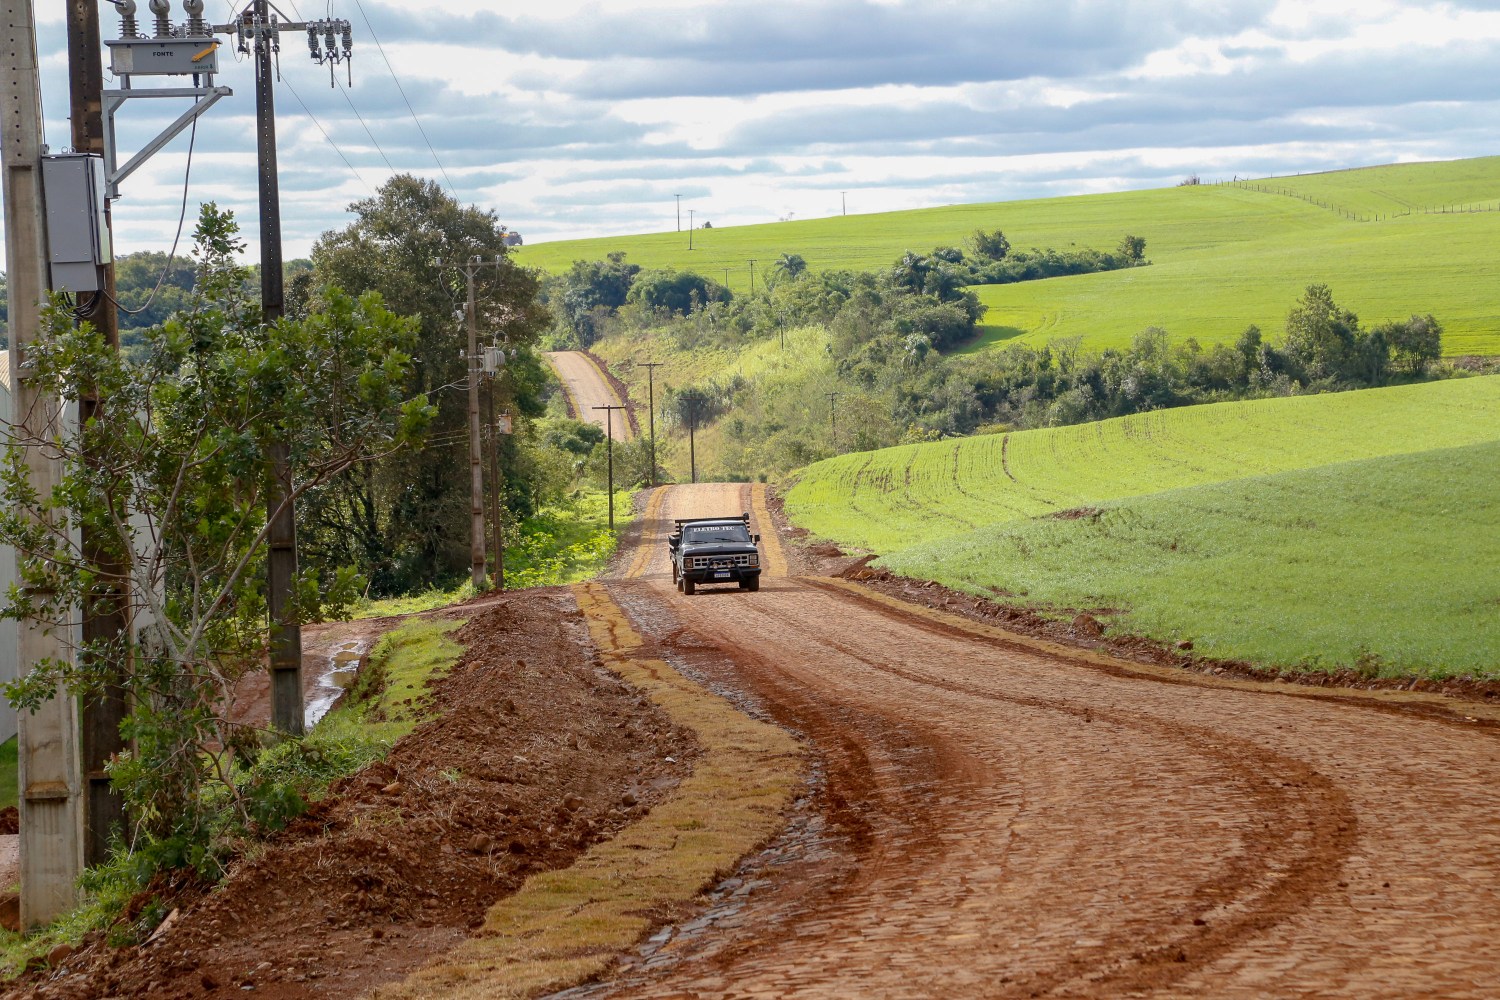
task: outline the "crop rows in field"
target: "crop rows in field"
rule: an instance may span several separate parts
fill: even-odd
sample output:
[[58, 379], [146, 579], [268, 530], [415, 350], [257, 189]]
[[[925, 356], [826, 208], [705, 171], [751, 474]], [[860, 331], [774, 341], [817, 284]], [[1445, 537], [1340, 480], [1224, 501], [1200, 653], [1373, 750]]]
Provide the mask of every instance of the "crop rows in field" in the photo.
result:
[[880, 563], [899, 574], [931, 579], [984, 596], [1003, 594], [1020, 603], [1047, 608], [1092, 611], [1113, 627], [1169, 643], [1190, 638], [1198, 655], [1307, 667], [1354, 667], [1377, 675], [1500, 675], [1500, 495], [1494, 490], [1494, 470], [1500, 467], [1500, 440], [1481, 444], [1382, 457], [1174, 490], [1100, 504], [1075, 519], [1039, 518], [1000, 524], [897, 551]]
[[805, 528], [846, 545], [886, 553], [974, 529], [1109, 500], [1344, 461], [1500, 440], [1500, 376], [1328, 395], [1270, 399], [1172, 409], [1089, 424], [914, 445], [842, 456], [809, 467], [787, 497], [787, 511]]

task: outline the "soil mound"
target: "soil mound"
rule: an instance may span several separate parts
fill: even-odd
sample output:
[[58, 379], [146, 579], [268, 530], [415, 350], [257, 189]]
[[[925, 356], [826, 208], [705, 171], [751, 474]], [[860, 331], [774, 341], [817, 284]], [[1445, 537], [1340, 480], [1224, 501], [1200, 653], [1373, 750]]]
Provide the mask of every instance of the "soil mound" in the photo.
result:
[[185, 881], [157, 893], [169, 919], [144, 946], [115, 949], [97, 938], [57, 964], [13, 983], [7, 996], [74, 998], [243, 996], [246, 987], [267, 998], [357, 996], [453, 946], [480, 924], [487, 908], [534, 872], [567, 866], [587, 847], [639, 816], [687, 774], [699, 748], [689, 733], [676, 729], [655, 706], [592, 659], [572, 596], [564, 590], [522, 592], [473, 610], [457, 637], [467, 651], [461, 663], [429, 689], [437, 716], [396, 745], [388, 758], [347, 779], [255, 856], [243, 859], [223, 884], [213, 890]]

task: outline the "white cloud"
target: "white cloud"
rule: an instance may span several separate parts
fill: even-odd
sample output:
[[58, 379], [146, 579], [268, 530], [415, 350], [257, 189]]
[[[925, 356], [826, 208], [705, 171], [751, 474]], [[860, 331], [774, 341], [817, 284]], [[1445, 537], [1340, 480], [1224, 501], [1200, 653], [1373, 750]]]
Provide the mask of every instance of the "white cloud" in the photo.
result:
[[[398, 170], [443, 179], [426, 144], [429, 138], [459, 196], [494, 209], [529, 239], [664, 229], [675, 224], [675, 198], [720, 226], [836, 213], [844, 190], [851, 212], [1167, 184], [1192, 171], [1205, 177], [1492, 153], [1500, 85], [1491, 69], [1500, 55], [1500, 15], [1492, 4], [1411, 0], [1229, 0], [1211, 5], [1149, 0], [689, 0], [554, 0], [546, 4], [452, 0], [332, 0], [333, 13], [355, 23], [354, 87], [345, 95], [291, 38], [284, 44], [278, 110], [287, 252], [304, 254], [318, 233], [347, 223], [344, 207]], [[247, 64], [227, 62], [219, 81], [237, 90], [204, 118], [198, 133], [191, 194], [236, 209], [252, 244], [256, 237], [251, 78]], [[175, 231], [187, 141], [185, 135], [130, 180], [116, 213], [120, 248], [165, 248]], [[49, 138], [60, 147], [67, 136], [63, 21], [55, 5], [39, 4]], [[127, 144], [138, 143], [170, 112], [135, 101], [122, 114]], [[361, 4], [398, 75], [404, 100], [365, 24]], [[297, 0], [304, 15], [321, 16], [329, 1]], [[234, 8], [225, 0], [210, 0], [210, 13], [222, 19]]]

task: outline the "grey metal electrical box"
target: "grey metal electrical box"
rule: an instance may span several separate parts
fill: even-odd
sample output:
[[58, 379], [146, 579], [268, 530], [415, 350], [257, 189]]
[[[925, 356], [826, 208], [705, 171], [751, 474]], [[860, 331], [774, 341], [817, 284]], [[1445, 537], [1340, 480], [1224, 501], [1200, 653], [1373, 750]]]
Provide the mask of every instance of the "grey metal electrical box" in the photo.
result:
[[103, 157], [93, 154], [55, 154], [42, 157], [43, 195], [45, 202], [52, 290], [75, 293], [99, 291], [103, 285], [101, 268], [112, 261], [112, 250], [105, 218], [105, 171]]
[[194, 36], [185, 38], [126, 38], [107, 41], [111, 56], [111, 72], [117, 76], [140, 75], [174, 75], [215, 74], [219, 72], [217, 50], [220, 42], [211, 37]]

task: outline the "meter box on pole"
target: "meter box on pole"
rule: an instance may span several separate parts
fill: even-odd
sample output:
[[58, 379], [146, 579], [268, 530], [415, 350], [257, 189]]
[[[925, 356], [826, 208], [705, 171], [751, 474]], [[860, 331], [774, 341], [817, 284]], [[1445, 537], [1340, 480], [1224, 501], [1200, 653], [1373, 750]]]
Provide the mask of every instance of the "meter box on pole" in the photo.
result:
[[103, 287], [103, 268], [112, 262], [112, 250], [105, 215], [106, 172], [103, 158], [95, 154], [72, 153], [46, 155], [41, 158], [43, 190], [52, 289], [76, 294], [99, 292]]

